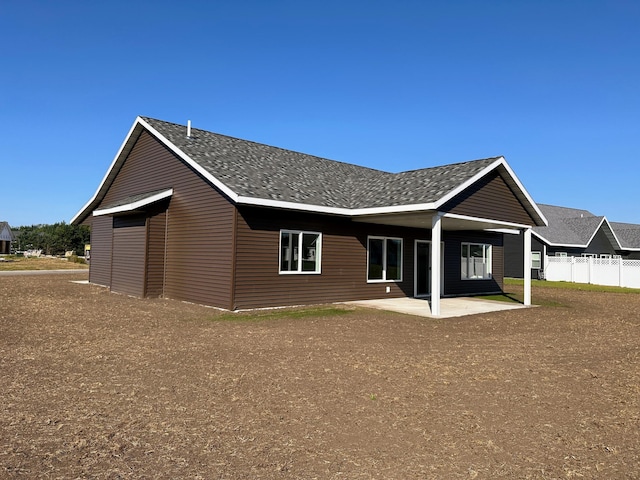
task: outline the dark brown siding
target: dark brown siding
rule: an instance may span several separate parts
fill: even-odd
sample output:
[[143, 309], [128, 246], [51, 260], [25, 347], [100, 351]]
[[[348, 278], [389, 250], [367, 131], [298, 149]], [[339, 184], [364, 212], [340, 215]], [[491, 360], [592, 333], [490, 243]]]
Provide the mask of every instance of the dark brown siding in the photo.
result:
[[[445, 241], [445, 257], [444, 261], [445, 279], [445, 295], [461, 295], [483, 293], [502, 292], [504, 276], [503, 234], [472, 231], [465, 232], [457, 231], [455, 232], [444, 232], [443, 237]], [[462, 242], [485, 243], [492, 245], [492, 279], [488, 280], [463, 280], [461, 273], [461, 246]]]
[[151, 297], [157, 297], [162, 296], [163, 292], [164, 276], [164, 269], [166, 222], [166, 211], [159, 214], [148, 218], [147, 245], [147, 255], [146, 296]]
[[99, 217], [93, 217], [91, 221], [91, 238], [90, 242], [91, 246], [90, 271], [89, 277], [91, 283], [107, 286], [111, 286], [111, 262], [112, 240], [112, 218], [107, 216], [101, 216]]
[[[343, 218], [245, 207], [240, 207], [239, 212], [237, 238], [235, 307], [240, 309], [282, 305], [308, 304], [391, 297], [414, 296], [414, 240], [430, 240], [431, 231], [352, 222]], [[452, 282], [449, 294], [498, 292], [502, 283], [502, 235], [477, 232], [443, 232], [445, 244], [446, 282]], [[279, 238], [280, 229], [288, 229], [320, 232], [323, 236], [322, 247], [321, 274], [278, 274]], [[367, 283], [367, 238], [371, 235], [403, 238], [403, 282]], [[487, 281], [460, 281], [460, 241], [487, 242], [493, 243], [494, 279]], [[386, 293], [387, 285], [391, 291]]]
[[[236, 260], [236, 308], [252, 308], [266, 306], [308, 304], [371, 298], [407, 296], [413, 294], [413, 242], [407, 234], [408, 230], [378, 225], [355, 223], [343, 218], [283, 211], [244, 207], [239, 209]], [[320, 232], [323, 236], [322, 241], [321, 274], [279, 274], [279, 229], [288, 229]], [[367, 283], [366, 272], [367, 257], [366, 250], [367, 235], [403, 237], [403, 283]], [[385, 290], [388, 285], [392, 291], [386, 295]]]
[[140, 297], [144, 297], [146, 257], [146, 219], [143, 215], [133, 217], [117, 217], [113, 219], [113, 242], [111, 287], [112, 291]]
[[145, 131], [137, 141], [102, 202], [103, 205], [134, 195], [164, 188], [173, 188], [174, 192], [167, 209], [167, 225], [164, 296], [172, 298], [228, 308], [231, 302], [232, 234], [233, 205], [204, 179]]
[[490, 173], [443, 206], [441, 210], [447, 212], [457, 214], [504, 221], [528, 225], [535, 225], [534, 221], [499, 173], [495, 171]]

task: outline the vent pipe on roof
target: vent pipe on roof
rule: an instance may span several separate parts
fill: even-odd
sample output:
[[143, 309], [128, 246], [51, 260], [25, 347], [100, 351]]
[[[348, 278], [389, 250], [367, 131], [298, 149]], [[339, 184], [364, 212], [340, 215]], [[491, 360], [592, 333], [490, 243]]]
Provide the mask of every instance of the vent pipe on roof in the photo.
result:
[[187, 138], [191, 138], [191, 120], [188, 120], [187, 125]]

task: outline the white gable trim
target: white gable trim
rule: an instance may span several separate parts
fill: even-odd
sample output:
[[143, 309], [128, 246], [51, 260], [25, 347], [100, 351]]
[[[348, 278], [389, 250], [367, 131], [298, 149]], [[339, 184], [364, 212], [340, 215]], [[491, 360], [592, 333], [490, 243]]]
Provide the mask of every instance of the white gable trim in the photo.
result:
[[489, 173], [499, 167], [503, 167], [513, 182], [514, 182], [529, 204], [544, 223], [548, 225], [547, 219], [524, 187], [508, 164], [503, 156], [501, 156], [494, 162], [463, 183], [443, 197], [435, 203], [435, 209], [439, 208], [454, 197], [468, 188]]
[[186, 162], [190, 166], [204, 177], [231, 199], [237, 203], [239, 196], [222, 182], [212, 175], [199, 164], [181, 150], [140, 117], [136, 120], [173, 152]]
[[633, 250], [631, 249], [627, 249], [622, 246], [613, 229], [606, 218], [607, 217], [603, 217], [603, 218], [596, 228], [594, 230], [586, 244], [579, 244], [557, 243], [552, 242], [547, 239], [542, 235], [532, 230], [532, 234], [534, 235], [544, 243], [545, 243], [549, 246], [557, 247], [576, 248], [586, 248], [590, 245], [598, 231], [601, 229], [605, 222], [610, 230], [614, 238], [616, 245], [612, 245], [615, 250], [616, 246], [618, 250]]
[[[352, 209], [291, 202], [253, 197], [240, 196], [225, 184], [205, 169], [160, 133], [141, 117], [137, 117], [128, 134], [117, 153], [94, 195], [80, 211], [71, 220], [72, 224], [80, 217], [89, 215], [88, 210], [96, 206], [105, 194], [107, 189], [141, 133], [146, 130], [164, 145], [236, 204], [241, 204], [340, 215], [353, 217], [367, 215], [419, 212], [436, 210], [445, 203], [472, 185], [494, 169], [502, 166], [520, 191], [522, 195], [544, 223], [548, 224], [544, 216], [522, 185], [506, 162], [505, 157], [501, 157], [474, 176], [437, 201], [431, 203]], [[504, 225], [512, 225], [505, 221]]]
[[73, 224], [75, 220], [79, 218], [96, 200], [105, 186], [112, 172], [116, 166], [135, 130], [139, 123], [140, 117], [137, 117], [136, 121], [133, 124], [113, 160], [106, 173], [93, 196], [85, 205], [81, 210], [77, 212], [75, 216], [71, 219], [70, 223]]

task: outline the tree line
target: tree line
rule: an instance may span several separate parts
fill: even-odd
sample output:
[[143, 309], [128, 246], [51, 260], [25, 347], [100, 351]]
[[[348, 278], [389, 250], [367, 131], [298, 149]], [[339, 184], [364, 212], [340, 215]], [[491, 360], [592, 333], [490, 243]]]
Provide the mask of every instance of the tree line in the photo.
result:
[[65, 252], [72, 251], [77, 255], [83, 255], [85, 244], [88, 244], [90, 240], [90, 232], [89, 227], [66, 224], [65, 222], [58, 223], [23, 226], [13, 229], [15, 240], [11, 246], [17, 251], [36, 250], [41, 250], [44, 255], [64, 255]]

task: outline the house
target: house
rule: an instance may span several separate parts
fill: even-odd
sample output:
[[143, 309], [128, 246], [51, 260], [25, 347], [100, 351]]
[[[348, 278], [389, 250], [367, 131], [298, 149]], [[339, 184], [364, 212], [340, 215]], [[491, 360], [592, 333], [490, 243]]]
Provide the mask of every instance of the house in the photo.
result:
[[11, 244], [14, 240], [14, 236], [8, 222], [4, 221], [0, 221], [0, 255], [7, 255], [11, 253]]
[[[597, 216], [586, 210], [551, 205], [537, 204], [548, 221], [548, 226], [536, 226], [532, 229], [531, 252], [531, 275], [535, 278], [544, 278], [544, 266], [548, 257], [584, 257], [607, 258], [618, 256], [629, 259], [640, 258], [640, 225], [609, 222], [605, 216]], [[524, 244], [522, 236], [505, 236], [504, 246], [505, 256], [505, 276], [509, 277], [522, 278], [524, 270], [523, 256]]]
[[441, 295], [467, 295], [502, 291], [504, 272], [503, 229], [522, 231], [530, 237], [531, 227], [546, 225], [546, 220], [503, 157], [497, 157], [394, 174], [256, 143], [155, 119], [138, 116], [94, 195], [70, 222], [91, 225], [90, 282], [107, 286], [113, 291], [141, 297], [163, 296], [232, 310], [392, 297], [431, 297], [431, 312], [438, 315]]
[[624, 258], [636, 260], [640, 260], [640, 225], [616, 222], [609, 222], [615, 234], [621, 248], [620, 253]]

